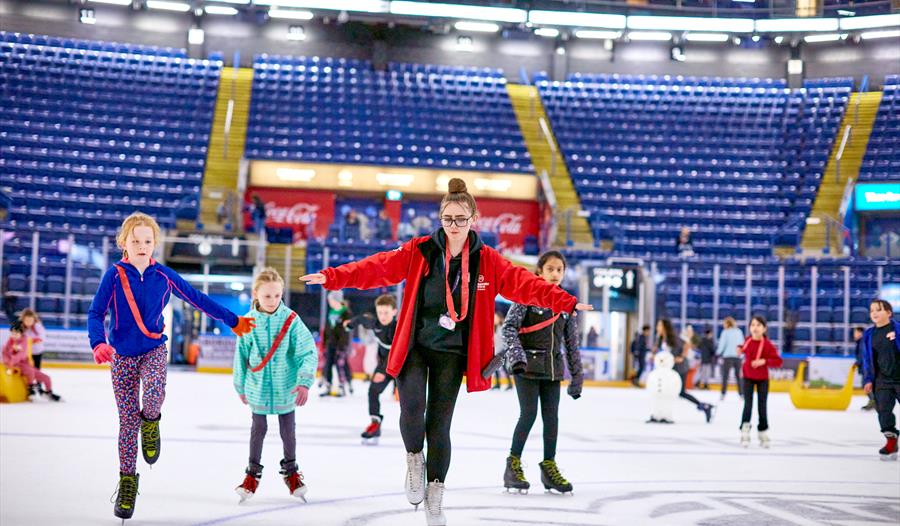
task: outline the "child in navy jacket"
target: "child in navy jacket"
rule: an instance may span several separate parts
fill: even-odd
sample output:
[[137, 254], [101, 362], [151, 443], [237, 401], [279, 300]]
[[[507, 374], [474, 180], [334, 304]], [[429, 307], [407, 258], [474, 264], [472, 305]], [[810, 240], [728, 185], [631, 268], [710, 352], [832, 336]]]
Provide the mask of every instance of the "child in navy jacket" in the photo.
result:
[[898, 455], [898, 431], [893, 410], [895, 401], [900, 401], [900, 330], [900, 322], [892, 319], [893, 313], [891, 304], [885, 300], [877, 299], [870, 304], [870, 317], [874, 325], [864, 332], [862, 340], [862, 357], [864, 389], [867, 395], [874, 391], [876, 408], [881, 431], [887, 439], [886, 445], [879, 451], [882, 460], [896, 460]]
[[[142, 213], [133, 213], [124, 221], [117, 238], [117, 245], [124, 250], [123, 258], [105, 273], [89, 310], [88, 327], [90, 341], [96, 364], [111, 362], [112, 381], [119, 415], [119, 439], [120, 479], [114, 512], [117, 517], [127, 519], [133, 515], [139, 477], [136, 472], [137, 438], [140, 430], [143, 457], [148, 464], [154, 464], [159, 458], [161, 444], [159, 430], [160, 411], [165, 395], [167, 354], [164, 334], [163, 311], [172, 294], [230, 326], [235, 334], [241, 335], [249, 332], [253, 325], [252, 319], [239, 317], [196, 290], [173, 270], [156, 262], [151, 257], [160, 235], [160, 229], [154, 218]], [[112, 309], [109, 338], [103, 326], [106, 315]], [[143, 385], [143, 401], [138, 400]]]

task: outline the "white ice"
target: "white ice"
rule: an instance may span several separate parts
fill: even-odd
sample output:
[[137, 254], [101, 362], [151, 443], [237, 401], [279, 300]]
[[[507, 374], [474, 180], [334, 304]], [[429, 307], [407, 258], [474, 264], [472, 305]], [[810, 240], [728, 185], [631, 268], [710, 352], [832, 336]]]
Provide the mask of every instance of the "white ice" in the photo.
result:
[[[647, 394], [637, 389], [587, 388], [579, 401], [562, 396], [558, 462], [565, 476], [574, 484], [574, 496], [546, 495], [540, 485], [538, 462], [543, 459], [540, 417], [533, 429], [523, 458], [532, 488], [530, 495], [504, 494], [501, 476], [519, 410], [514, 392], [461, 393], [453, 423], [453, 457], [444, 504], [450, 526], [505, 525], [816, 525], [900, 524], [900, 462], [882, 462], [876, 452], [883, 444], [875, 414], [859, 410], [866, 400], [857, 396], [847, 412], [814, 412], [794, 409], [786, 393], [773, 393], [769, 400], [772, 449], [761, 449], [753, 432], [753, 446], [746, 451], [738, 445], [741, 402], [733, 391], [722, 404], [715, 392], [694, 392], [700, 399], [720, 404], [712, 425], [687, 402], [676, 402], [676, 425], [644, 424], [650, 407]], [[250, 413], [233, 392], [230, 376], [171, 371], [161, 427], [163, 442], [160, 461], [151, 469], [139, 459], [140, 493], [131, 525], [254, 525], [271, 524], [404, 526], [425, 524], [425, 516], [407, 503], [403, 491], [405, 456], [398, 429], [399, 404], [383, 394], [384, 435], [379, 446], [361, 446], [359, 434], [368, 422], [365, 384], [357, 382], [355, 395], [342, 399], [312, 399], [297, 415], [298, 460], [309, 487], [308, 504], [290, 496], [276, 470], [282, 449], [275, 419], [271, 419], [263, 456], [265, 470], [258, 495], [241, 506], [233, 488], [242, 481], [248, 448]], [[118, 525], [109, 499], [117, 484], [116, 415], [108, 371], [50, 369], [56, 391], [64, 395], [65, 403], [36, 402], [0, 406], [0, 525]]]

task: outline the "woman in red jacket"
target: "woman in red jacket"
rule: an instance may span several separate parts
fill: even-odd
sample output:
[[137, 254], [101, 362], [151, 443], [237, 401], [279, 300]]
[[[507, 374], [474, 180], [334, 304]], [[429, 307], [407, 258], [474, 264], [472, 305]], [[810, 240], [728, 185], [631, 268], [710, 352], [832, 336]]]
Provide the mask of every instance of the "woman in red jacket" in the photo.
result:
[[753, 316], [749, 327], [750, 335], [739, 349], [739, 353], [743, 354], [743, 364], [742, 368], [744, 405], [741, 426], [741, 446], [749, 447], [754, 386], [756, 388], [759, 408], [758, 435], [761, 447], [768, 448], [770, 441], [767, 434], [768, 425], [767, 416], [767, 399], [769, 384], [769, 378], [768, 369], [780, 367], [783, 362], [776, 349], [767, 336], [767, 322], [763, 316]]
[[[478, 235], [470, 229], [477, 217], [477, 205], [461, 179], [452, 179], [440, 207], [441, 228], [429, 236], [415, 238], [395, 250], [372, 255], [362, 260], [301, 277], [302, 281], [334, 290], [350, 287], [362, 289], [390, 286], [406, 280], [395, 336], [388, 359], [387, 373], [397, 379], [401, 406], [400, 427], [407, 453], [406, 493], [410, 503], [417, 506], [424, 500], [429, 526], [447, 524], [442, 511], [443, 482], [450, 464], [450, 425], [461, 381], [465, 375], [468, 392], [482, 391], [491, 388], [490, 375], [486, 380], [481, 373], [493, 358], [493, 321], [496, 295], [501, 294], [509, 300], [568, 313], [591, 308], [560, 288], [509, 262], [493, 249], [483, 245]], [[427, 463], [423, 452], [425, 440], [429, 445]]]

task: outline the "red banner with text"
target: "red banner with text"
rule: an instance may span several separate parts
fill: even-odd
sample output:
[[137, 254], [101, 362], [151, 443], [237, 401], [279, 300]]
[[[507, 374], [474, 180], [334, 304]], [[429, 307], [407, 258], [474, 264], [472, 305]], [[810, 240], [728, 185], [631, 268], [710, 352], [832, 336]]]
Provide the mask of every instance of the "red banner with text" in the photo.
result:
[[536, 240], [539, 236], [540, 222], [540, 211], [538, 203], [533, 201], [488, 199], [480, 198], [477, 202], [479, 213], [479, 218], [475, 228], [481, 232], [491, 232], [498, 237], [498, 249], [516, 252], [522, 252], [526, 236], [534, 236]]

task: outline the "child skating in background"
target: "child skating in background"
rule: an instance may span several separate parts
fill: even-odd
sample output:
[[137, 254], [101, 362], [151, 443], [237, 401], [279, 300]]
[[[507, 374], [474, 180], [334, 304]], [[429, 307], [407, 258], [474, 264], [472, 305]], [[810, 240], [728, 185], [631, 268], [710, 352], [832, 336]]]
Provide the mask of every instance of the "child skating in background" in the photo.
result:
[[46, 331], [36, 311], [30, 308], [25, 308], [21, 313], [19, 319], [22, 323], [23, 330], [23, 334], [31, 340], [31, 356], [35, 369], [41, 369], [41, 365], [43, 349], [43, 343], [46, 338]]
[[[572, 492], [574, 486], [561, 475], [555, 460], [558, 432], [558, 419], [561, 381], [564, 377], [564, 358], [569, 369], [572, 379], [567, 391], [574, 400], [580, 397], [583, 383], [582, 366], [579, 348], [577, 323], [574, 316], [567, 313], [555, 314], [548, 309], [514, 303], [510, 309], [503, 324], [503, 332], [506, 342], [507, 362], [516, 378], [515, 385], [518, 396], [520, 412], [504, 474], [505, 488], [527, 492], [530, 486], [524, 474], [521, 459], [525, 443], [536, 418], [539, 401], [543, 422], [544, 460], [540, 463], [541, 481], [547, 491]], [[538, 261], [536, 275], [557, 287], [565, 274], [566, 262], [564, 256], [555, 250], [543, 254]]]
[[[348, 364], [351, 336], [344, 323], [352, 318], [352, 314], [345, 303], [342, 291], [330, 291], [327, 296], [328, 309], [325, 326], [322, 337], [324, 353], [324, 363], [321, 380], [322, 390], [319, 396], [345, 396], [348, 392], [352, 395], [352, 378]], [[339, 387], [336, 392], [332, 390], [333, 371], [336, 367], [339, 383]]]
[[278, 415], [279, 426], [284, 456], [280, 463], [282, 475], [291, 495], [305, 499], [307, 489], [296, 461], [295, 407], [302, 406], [307, 402], [309, 389], [314, 381], [318, 363], [318, 355], [312, 335], [297, 314], [282, 303], [284, 281], [275, 269], [266, 267], [255, 277], [253, 285], [253, 308], [247, 316], [255, 320], [256, 326], [251, 332], [238, 338], [234, 360], [233, 373], [234, 387], [242, 402], [250, 406], [252, 417], [249, 460], [244, 480], [236, 489], [242, 503], [256, 493], [262, 473], [261, 457], [264, 438], [267, 432], [267, 415]]
[[776, 368], [781, 366], [783, 362], [776, 349], [766, 334], [767, 328], [767, 321], [761, 316], [753, 316], [749, 327], [750, 335], [738, 349], [738, 353], [743, 355], [742, 375], [743, 379], [742, 385], [744, 405], [741, 424], [741, 446], [749, 447], [754, 387], [757, 393], [759, 418], [758, 423], [758, 436], [761, 446], [767, 449], [770, 445], [770, 440], [768, 436], [767, 403], [769, 384], [769, 368]]
[[885, 300], [877, 299], [870, 304], [870, 317], [874, 325], [864, 331], [862, 359], [863, 366], [864, 388], [867, 395], [874, 392], [879, 423], [886, 440], [885, 446], [878, 451], [882, 460], [896, 460], [898, 455], [898, 431], [893, 410], [895, 402], [900, 400], [900, 327], [900, 323], [893, 318], [893, 310], [891, 304]]
[[[125, 520], [132, 517], [138, 492], [139, 476], [136, 471], [137, 439], [140, 431], [142, 453], [146, 462], [151, 465], [159, 459], [161, 442], [159, 425], [165, 392], [167, 368], [166, 337], [164, 333], [163, 311], [172, 294], [227, 325], [238, 335], [244, 334], [252, 328], [252, 319], [239, 317], [194, 288], [173, 270], [153, 260], [152, 255], [161, 235], [159, 225], [152, 217], [136, 211], [125, 219], [116, 238], [117, 244], [123, 251], [123, 258], [105, 273], [90, 308], [88, 318], [88, 333], [96, 364], [111, 362], [111, 376], [119, 417], [118, 445], [120, 465], [120, 476], [114, 510], [116, 516]], [[108, 339], [103, 321], [111, 308], [113, 314]]]
[[377, 444], [377, 440], [381, 433], [381, 426], [383, 419], [379, 397], [393, 379], [386, 371], [388, 357], [396, 329], [397, 302], [394, 296], [387, 294], [382, 294], [375, 299], [376, 317], [374, 318], [369, 314], [364, 314], [343, 322], [344, 326], [351, 330], [358, 324], [372, 331], [376, 338], [377, 344], [377, 362], [368, 391], [368, 408], [371, 422], [361, 434], [364, 443]]
[[9, 336], [2, 349], [2, 360], [5, 367], [9, 369], [18, 369], [19, 373], [27, 379], [30, 391], [29, 397], [36, 394], [35, 388], [37, 382], [43, 385], [42, 393], [50, 400], [56, 402], [60, 401], [60, 397], [52, 391], [52, 383], [50, 377], [33, 365], [29, 359], [29, 346], [33, 345], [31, 339], [25, 335], [26, 329], [21, 319], [11, 324]]

